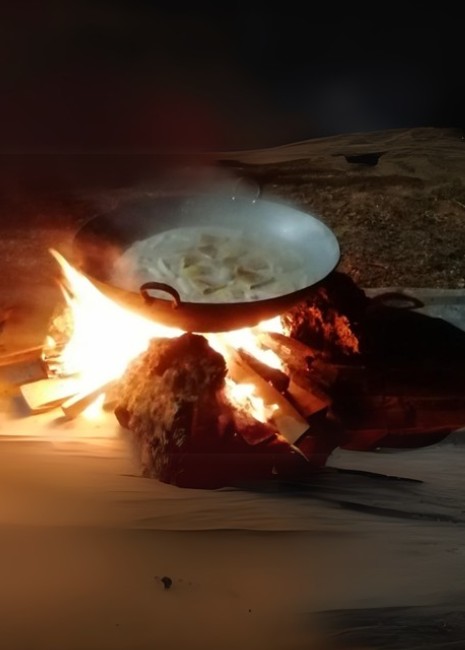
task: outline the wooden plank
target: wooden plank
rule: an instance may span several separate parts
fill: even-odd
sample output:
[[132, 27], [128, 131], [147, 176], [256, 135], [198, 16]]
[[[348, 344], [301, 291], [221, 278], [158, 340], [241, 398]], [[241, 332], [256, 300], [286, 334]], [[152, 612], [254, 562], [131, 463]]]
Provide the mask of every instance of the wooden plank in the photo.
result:
[[289, 388], [290, 379], [286, 373], [279, 369], [271, 367], [259, 360], [251, 354], [242, 349], [238, 349], [237, 352], [242, 359], [266, 381], [270, 383], [273, 387], [281, 393], [283, 393]]
[[6, 354], [0, 355], [0, 368], [4, 367], [37, 360], [41, 359], [41, 354], [43, 349], [42, 345], [27, 348], [14, 351]]
[[111, 381], [78, 393], [61, 404], [61, 408], [66, 417], [70, 419], [76, 418], [102, 394], [112, 387], [115, 381]]
[[56, 408], [79, 391], [79, 381], [74, 378], [45, 378], [38, 381], [26, 384], [20, 387], [21, 394], [32, 413], [39, 413]]
[[27, 383], [44, 379], [48, 377], [47, 369], [41, 359], [39, 358], [30, 361], [11, 364], [12, 365], [6, 365], [0, 368], [0, 383], [4, 384], [10, 387], [10, 388], [20, 386]]
[[254, 370], [246, 362], [238, 353], [235, 349], [228, 346], [228, 368], [231, 378], [238, 383], [250, 383], [255, 385], [258, 395], [269, 405], [275, 404], [279, 407], [271, 420], [281, 435], [283, 435], [290, 444], [294, 444], [308, 431], [310, 426], [306, 420], [292, 404], [287, 399], [265, 380]]
[[285, 395], [290, 397], [293, 403], [303, 417], [308, 418], [316, 413], [329, 408], [331, 404], [331, 399], [320, 391], [315, 391], [309, 388], [311, 387], [304, 388], [293, 380], [291, 380], [287, 391]]

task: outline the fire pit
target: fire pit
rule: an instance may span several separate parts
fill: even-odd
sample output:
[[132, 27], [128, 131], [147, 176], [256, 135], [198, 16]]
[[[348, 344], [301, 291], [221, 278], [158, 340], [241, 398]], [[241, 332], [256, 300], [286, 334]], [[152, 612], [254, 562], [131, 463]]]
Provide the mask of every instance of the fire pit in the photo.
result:
[[[100, 417], [99, 412], [115, 410], [120, 423], [131, 430], [143, 473], [180, 485], [210, 487], [258, 481], [305, 480], [323, 468], [335, 447], [357, 450], [372, 450], [382, 447], [411, 447], [434, 443], [465, 422], [465, 404], [461, 369], [465, 351], [462, 331], [415, 312], [416, 300], [400, 295], [370, 298], [345, 275], [333, 273], [310, 299], [282, 315], [252, 328], [214, 334], [188, 335], [133, 313], [102, 294], [93, 283], [58, 254], [54, 254], [62, 267], [65, 303], [54, 316], [42, 355], [48, 377], [25, 385], [20, 389], [33, 412], [59, 408], [68, 420], [83, 414], [88, 418]], [[193, 380], [206, 358], [217, 359], [218, 376], [216, 381]], [[161, 369], [157, 360], [163, 349], [170, 362]], [[134, 408], [138, 394], [145, 403]]]
[[[167, 378], [161, 373], [161, 384], [164, 389], [151, 404], [145, 404], [146, 415], [160, 407], [156, 416], [152, 416], [154, 426], [160, 424], [160, 414], [166, 400], [171, 406], [180, 401], [180, 375], [190, 378], [202, 367], [203, 354], [210, 355], [224, 365], [220, 382], [201, 408], [196, 408], [195, 423], [192, 419], [186, 434], [193, 434], [203, 416], [210, 418], [209, 446], [202, 442], [191, 450], [199, 461], [199, 451], [214, 453], [217, 460], [222, 453], [230, 467], [234, 449], [236, 453], [236, 468], [222, 471], [209, 478], [206, 471], [202, 479], [190, 480], [189, 485], [216, 485], [233, 482], [233, 478], [243, 478], [244, 458], [249, 451], [253, 452], [257, 478], [278, 475], [275, 453], [288, 454], [295, 471], [308, 459], [294, 446], [310, 428], [308, 416], [327, 407], [327, 399], [310, 391], [303, 400], [304, 390], [285, 373], [286, 365], [266, 341], [266, 337], [284, 332], [280, 317], [264, 322], [257, 327], [202, 336], [189, 335], [144, 318], [113, 302], [59, 255], [54, 253], [62, 268], [65, 279], [63, 289], [67, 309], [54, 317], [44, 352], [44, 360], [55, 376], [48, 380], [50, 390], [58, 381], [63, 387], [63, 377], [68, 377], [70, 396], [62, 395], [61, 408], [67, 417], [76, 417], [97, 400], [108, 409], [115, 405], [119, 421], [128, 427], [133, 419], [129, 416], [127, 406], [121, 404], [121, 392], [126, 385], [126, 401], [131, 402], [131, 390], [142, 394], [141, 379], [133, 371], [133, 389], [125, 374], [119, 382], [129, 362], [137, 356], [127, 374], [131, 375], [131, 368], [143, 365], [143, 360], [160, 345], [173, 350], [168, 370], [177, 373], [178, 384], [169, 387]], [[202, 383], [191, 382], [191, 403], [204, 399], [196, 390]], [[34, 399], [34, 385], [23, 387], [23, 394], [31, 405]], [[204, 341], [204, 347], [189, 361], [190, 352], [195, 351], [196, 341]], [[143, 464], [147, 473], [154, 474], [154, 467], [145, 458]], [[157, 372], [146, 367], [141, 375], [157, 377]], [[266, 471], [260, 465], [260, 452], [266, 452]], [[177, 483], [175, 478], [161, 472], [156, 475]], [[186, 359], [192, 365], [186, 376], [184, 367]], [[168, 437], [175, 432], [165, 428], [163, 435]], [[253, 469], [248, 468], [248, 478], [253, 478]], [[192, 343], [191, 348], [181, 344], [186, 340]], [[321, 467], [327, 453], [317, 461]], [[40, 409], [45, 405], [38, 403], [32, 408]], [[217, 409], [216, 419], [209, 411]], [[47, 396], [45, 404], [52, 406]], [[147, 446], [142, 445], [147, 458]], [[316, 455], [311, 462], [316, 465]], [[288, 466], [284, 472], [289, 476]]]

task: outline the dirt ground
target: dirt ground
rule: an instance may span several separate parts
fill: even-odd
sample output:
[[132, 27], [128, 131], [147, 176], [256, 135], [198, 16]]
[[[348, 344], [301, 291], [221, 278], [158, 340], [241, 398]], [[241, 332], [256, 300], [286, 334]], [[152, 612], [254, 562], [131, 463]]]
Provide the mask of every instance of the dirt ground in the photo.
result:
[[226, 165], [258, 182], [266, 195], [279, 197], [319, 217], [333, 229], [340, 242], [342, 254], [339, 268], [364, 287], [396, 286], [405, 287], [465, 288], [465, 143], [460, 132], [432, 129], [409, 130], [321, 139], [264, 152], [241, 155], [242, 164], [226, 161]]

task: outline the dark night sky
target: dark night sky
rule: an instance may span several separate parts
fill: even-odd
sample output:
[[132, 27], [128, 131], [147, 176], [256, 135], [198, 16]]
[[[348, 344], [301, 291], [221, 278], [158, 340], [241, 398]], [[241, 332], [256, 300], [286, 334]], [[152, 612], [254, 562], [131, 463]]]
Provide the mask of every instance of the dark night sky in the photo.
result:
[[279, 3], [279, 9], [256, 10], [244, 3], [217, 3], [217, 10], [197, 7], [182, 9], [175, 3], [111, 0], [16, 0], [4, 13], [0, 28], [0, 70], [3, 81], [0, 128], [1, 150], [106, 149], [132, 149], [143, 150], [184, 148], [227, 149], [269, 146], [309, 138], [346, 132], [417, 126], [463, 126], [462, 23], [444, 9], [429, 10], [421, 3], [405, 3], [410, 13], [374, 2], [370, 11], [347, 6], [342, 14], [335, 4], [325, 2], [323, 8], [311, 8], [308, 17], [292, 3]]

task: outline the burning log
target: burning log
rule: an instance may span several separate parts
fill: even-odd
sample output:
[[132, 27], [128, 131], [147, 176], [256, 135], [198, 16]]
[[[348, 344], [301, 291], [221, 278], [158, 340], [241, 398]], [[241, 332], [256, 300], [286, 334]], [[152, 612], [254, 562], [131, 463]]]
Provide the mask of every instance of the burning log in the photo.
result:
[[[335, 273], [321, 285], [313, 297], [282, 316], [290, 336], [272, 333], [243, 332], [252, 340], [249, 348], [259, 354], [255, 339], [278, 355], [287, 366], [285, 373], [268, 366], [249, 352], [228, 348], [226, 354], [229, 375], [239, 384], [252, 383], [267, 403], [279, 406], [274, 415], [267, 413], [264, 424], [233, 402], [224, 384], [206, 398], [198, 386], [190, 391], [197, 397], [180, 400], [174, 386], [160, 384], [154, 400], [179, 405], [181, 421], [186, 423], [187, 439], [181, 446], [198, 459], [205, 453], [196, 451], [200, 441], [204, 444], [205, 435], [195, 435], [195, 445], [190, 434], [210, 425], [213, 439], [206, 446], [210, 463], [217, 449], [220, 457], [229, 448], [233, 457], [241, 443], [248, 459], [251, 447], [260, 447], [281, 433], [290, 445], [295, 444], [309, 457], [317, 450], [321, 456], [342, 441], [340, 427], [327, 422], [331, 417], [343, 424], [354, 449], [406, 439], [420, 440], [422, 431], [428, 431], [428, 439], [435, 439], [442, 426], [452, 427], [463, 422], [463, 402], [446, 403], [445, 396], [463, 394], [463, 362], [465, 347], [463, 332], [457, 335], [438, 321], [370, 299], [346, 276]], [[155, 323], [148, 329], [116, 306], [102, 302], [95, 287], [85, 285], [77, 291], [85, 309], [94, 322], [107, 323], [122, 319], [135, 334], [130, 340], [143, 342], [134, 349], [122, 351], [123, 364], [113, 373], [107, 363], [116, 357], [104, 326], [96, 339], [95, 353], [88, 354], [87, 376], [92, 376], [93, 362], [118, 376], [127, 360], [139, 352], [151, 337], [178, 335], [162, 332]], [[185, 359], [198, 385], [197, 355], [201, 348], [189, 338], [189, 344], [158, 342], [178, 351], [162, 373], [154, 372], [153, 377], [163, 377], [170, 370], [177, 371], [182, 385], [187, 381], [178, 365]], [[50, 333], [56, 345], [65, 345], [83, 331], [78, 317], [74, 322], [74, 310], [54, 317]], [[121, 381], [110, 399], [116, 400], [122, 422], [126, 408], [132, 429], [141, 430], [142, 414], [132, 412], [131, 389], [121, 393]], [[106, 388], [102, 386], [65, 399], [63, 410], [68, 417], [75, 417]], [[36, 399], [34, 409], [49, 408], [69, 395], [52, 393]], [[160, 420], [156, 435], [171, 438], [173, 422], [156, 410]], [[87, 339], [94, 340], [92, 321], [89, 328], [92, 335], [77, 345], [77, 369], [81, 371], [80, 349], [88, 351]], [[59, 356], [53, 359], [59, 373], [75, 371], [63, 355], [61, 369]], [[41, 389], [58, 391], [58, 384], [49, 384], [45, 381], [33, 386], [39, 394]], [[34, 390], [23, 386], [22, 393], [31, 403]], [[246, 347], [240, 337], [222, 338]], [[234, 445], [223, 431], [235, 431]], [[46, 369], [50, 377], [51, 361], [46, 358]], [[430, 390], [432, 406], [426, 404]], [[67, 298], [74, 306], [72, 291]], [[204, 352], [211, 359], [208, 345]], [[156, 353], [148, 353], [153, 362]], [[391, 396], [402, 398], [395, 403]]]
[[320, 351], [326, 358], [330, 358], [334, 361], [345, 361], [349, 359], [356, 359], [360, 352], [361, 324], [370, 301], [365, 294], [353, 281], [350, 277], [342, 273], [335, 272], [331, 274], [312, 296], [298, 305], [283, 316], [285, 326], [290, 335]]
[[316, 357], [317, 353], [301, 342], [279, 333], [262, 332], [258, 336], [262, 345], [276, 353], [288, 368], [290, 376], [290, 383], [288, 389], [288, 393], [296, 402], [304, 416], [308, 417], [318, 411], [327, 408], [331, 402], [327, 390], [338, 376], [338, 370], [331, 365], [320, 361]]
[[104, 393], [113, 386], [114, 382], [112, 381], [84, 390], [72, 396], [61, 404], [61, 408], [65, 416], [70, 419], [75, 418], [79, 415], [89, 406], [102, 394]]
[[44, 346], [40, 345], [15, 351], [15, 352], [8, 353], [0, 356], [0, 368], [17, 364], [33, 361], [40, 360], [43, 347]]
[[228, 352], [228, 370], [231, 377], [239, 383], [250, 383], [256, 386], [259, 394], [270, 404], [275, 404], [278, 408], [272, 419], [273, 423], [279, 432], [291, 444], [295, 444], [309, 428], [309, 424], [299, 411], [291, 404], [289, 400], [278, 392], [258, 373], [245, 361], [244, 357], [240, 355], [238, 351], [228, 346], [225, 346]]
[[47, 378], [37, 381], [25, 384], [20, 387], [20, 391], [31, 413], [40, 413], [57, 407], [71, 398], [79, 391], [79, 381], [72, 377], [60, 379], [58, 378]]
[[328, 410], [331, 404], [331, 400], [328, 395], [316, 389], [309, 381], [306, 387], [301, 385], [298, 382], [291, 380], [286, 396], [295, 406], [302, 416], [307, 420], [317, 413]]
[[47, 370], [40, 355], [41, 347], [34, 347], [0, 356], [0, 381], [5, 381], [11, 385], [20, 385], [45, 379], [47, 376]]
[[282, 371], [276, 368], [271, 367], [259, 360], [251, 354], [242, 349], [238, 349], [237, 353], [242, 360], [246, 363], [266, 381], [272, 385], [275, 389], [281, 393], [285, 393], [289, 386], [290, 378]]
[[311, 379], [317, 391], [317, 386], [324, 388], [331, 387], [339, 377], [341, 373], [345, 376], [354, 374], [358, 377], [364, 366], [351, 364], [336, 363], [330, 359], [323, 358], [321, 353], [298, 340], [280, 333], [264, 332], [257, 335], [263, 346], [270, 349], [279, 356], [289, 369], [292, 379], [299, 383], [303, 387], [307, 387]]
[[259, 421], [249, 413], [233, 404], [227, 396], [225, 381], [227, 370], [223, 356], [211, 348], [203, 336], [186, 334], [174, 339], [152, 340], [147, 351], [131, 363], [117, 387], [118, 398], [114, 413], [121, 425], [132, 432], [145, 475], [185, 487], [217, 487], [303, 474], [308, 467], [304, 456], [284, 439], [271, 425]]
[[257, 336], [261, 344], [265, 347], [270, 349], [277, 354], [288, 367], [295, 372], [299, 372], [306, 373], [314, 359], [316, 358], [317, 352], [303, 343], [297, 340], [279, 333], [271, 332], [260, 332]]

